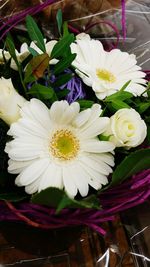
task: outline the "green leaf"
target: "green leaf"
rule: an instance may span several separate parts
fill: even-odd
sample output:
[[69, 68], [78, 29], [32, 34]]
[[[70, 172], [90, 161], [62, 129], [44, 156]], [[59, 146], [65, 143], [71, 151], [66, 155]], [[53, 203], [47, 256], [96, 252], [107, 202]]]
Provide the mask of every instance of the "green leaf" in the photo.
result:
[[150, 126], [147, 126], [147, 140], [149, 147], [150, 145]]
[[69, 67], [75, 58], [76, 56], [76, 54], [70, 54], [70, 57], [67, 57], [59, 61], [54, 67], [53, 73], [56, 75], [57, 74], [62, 73], [65, 69]]
[[6, 46], [11, 56], [14, 60], [17, 66], [20, 78], [20, 80], [22, 84], [24, 90], [24, 94], [26, 97], [26, 89], [23, 79], [22, 72], [22, 68], [19, 62], [18, 61], [16, 54], [15, 46], [12, 38], [10, 34], [8, 34], [6, 40]]
[[19, 70], [20, 67], [20, 64], [19, 63], [16, 55], [16, 51], [14, 43], [12, 38], [10, 34], [8, 34], [6, 40], [5, 45], [6, 43], [6, 47], [9, 52], [11, 56], [14, 60]]
[[59, 33], [61, 36], [62, 23], [63, 19], [62, 21], [62, 12], [60, 8], [57, 13], [56, 17], [58, 28]]
[[65, 21], [63, 24], [63, 35], [64, 37], [70, 34], [68, 28], [68, 23]]
[[30, 81], [28, 80], [30, 76], [33, 76], [38, 79], [39, 78], [43, 77], [43, 74], [45, 70], [46, 70], [49, 65], [50, 58], [47, 53], [43, 53], [45, 54], [38, 55], [32, 58], [30, 62], [28, 63], [25, 74], [25, 78], [24, 81], [26, 82]]
[[66, 53], [66, 50], [74, 40], [75, 38], [73, 34], [69, 34], [65, 36], [61, 39], [61, 40], [57, 42], [55, 46], [53, 48], [51, 54], [51, 59], [53, 58], [57, 58], [62, 57], [63, 54]]
[[150, 109], [150, 102], [148, 102], [142, 103], [142, 102], [138, 104], [138, 112], [141, 114], [145, 112], [149, 107]]
[[80, 100], [76, 101], [79, 103], [81, 109], [84, 109], [91, 108], [94, 103], [94, 101], [88, 100]]
[[82, 200], [81, 201], [69, 198], [69, 197], [64, 191], [54, 187], [50, 187], [32, 196], [32, 200], [31, 198], [32, 203], [45, 205], [57, 208], [57, 212], [58, 212], [64, 208], [68, 207], [71, 208], [92, 208], [99, 209], [100, 207], [99, 201], [96, 197], [95, 195], [85, 198]]
[[70, 91], [71, 90], [65, 89], [58, 91], [57, 94], [58, 99], [60, 99], [66, 96], [67, 96]]
[[37, 51], [31, 47], [28, 47], [29, 52], [34, 56], [32, 57], [38, 56], [39, 55]]
[[109, 96], [105, 99], [105, 102], [109, 102], [118, 101], [118, 100], [123, 101], [127, 99], [129, 99], [133, 97], [133, 94], [129, 92], [124, 91], [120, 91], [118, 92], [117, 92]]
[[130, 106], [122, 101], [118, 100], [114, 100], [111, 104], [114, 109], [117, 110], [124, 108], [130, 108]]
[[46, 99], [51, 99], [53, 97], [54, 93], [53, 89], [51, 87], [47, 87], [43, 85], [39, 84], [33, 84], [33, 85], [28, 93], [29, 94], [36, 95], [41, 98]]
[[70, 79], [74, 76], [70, 73], [65, 74], [58, 77], [56, 82], [52, 84], [56, 87], [59, 87], [66, 84], [69, 80], [72, 80]]
[[29, 35], [31, 40], [35, 42], [39, 49], [40, 49], [44, 52], [46, 52], [46, 50], [43, 36], [41, 32], [34, 19], [29, 15], [26, 18], [26, 25], [28, 32]]
[[99, 140], [104, 141], [109, 141], [111, 135], [108, 136], [101, 134], [98, 136]]
[[150, 168], [150, 149], [140, 149], [142, 150], [138, 150], [128, 155], [117, 167], [113, 173], [112, 177], [112, 181], [109, 186], [113, 186], [122, 182], [126, 179], [134, 174], [146, 169]]
[[124, 84], [120, 90], [120, 91], [124, 91], [128, 86], [130, 84], [131, 80], [128, 81]]

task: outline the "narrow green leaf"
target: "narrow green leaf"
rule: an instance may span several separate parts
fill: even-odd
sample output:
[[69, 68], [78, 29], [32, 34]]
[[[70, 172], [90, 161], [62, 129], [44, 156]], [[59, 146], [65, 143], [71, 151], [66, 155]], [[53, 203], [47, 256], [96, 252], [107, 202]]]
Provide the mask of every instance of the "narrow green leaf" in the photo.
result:
[[62, 12], [60, 8], [57, 13], [56, 17], [58, 28], [59, 33], [61, 36], [62, 24], [62, 20], [63, 22], [62, 17]]
[[150, 102], [146, 102], [144, 103], [140, 102], [142, 103], [138, 104], [138, 112], [141, 114], [145, 112], [149, 107], [150, 109]]
[[122, 182], [126, 179], [134, 174], [146, 169], [150, 168], [150, 149], [141, 149], [129, 154], [117, 167], [113, 173], [112, 177], [112, 181], [109, 186], [113, 186]]
[[120, 91], [124, 91], [128, 86], [130, 84], [131, 80], [128, 81], [124, 84], [120, 90]]
[[16, 51], [14, 43], [12, 38], [10, 34], [8, 34], [6, 40], [5, 45], [6, 43], [6, 47], [9, 52], [11, 56], [14, 60], [18, 68], [19, 71], [20, 69], [20, 65], [17, 58], [16, 53]]
[[32, 47], [28, 47], [29, 52], [34, 56], [34, 57], [38, 55], [38, 52], [34, 49]]
[[147, 140], [149, 147], [150, 145], [150, 126], [147, 126]]
[[65, 58], [59, 61], [54, 67], [53, 73], [56, 75], [57, 74], [62, 73], [65, 69], [69, 67], [75, 58], [76, 56], [76, 54], [71, 54], [70, 57]]
[[46, 52], [46, 50], [43, 36], [38, 26], [37, 25], [37, 24], [33, 18], [29, 15], [26, 18], [26, 25], [28, 32], [29, 35], [31, 40], [35, 42], [39, 49], [40, 49], [44, 52]]
[[118, 92], [117, 92], [109, 96], [105, 99], [105, 102], [119, 101], [117, 100], [123, 101], [127, 99], [129, 99], [133, 97], [133, 94], [129, 92], [124, 91], [120, 91]]
[[117, 110], [124, 108], [130, 108], [130, 106], [124, 102], [119, 100], [114, 100], [111, 104], [114, 109]]
[[66, 50], [74, 40], [75, 38], [73, 34], [69, 34], [65, 36], [61, 39], [61, 40], [57, 42], [55, 46], [53, 48], [51, 54], [51, 58], [57, 58], [62, 57], [62, 56], [64, 52], [65, 54]]
[[17, 66], [20, 78], [20, 80], [22, 84], [24, 92], [25, 97], [26, 95], [26, 88], [23, 80], [22, 69], [21, 65], [18, 61], [16, 54], [15, 46], [12, 38], [10, 34], [8, 34], [6, 40], [6, 46], [11, 56], [14, 60]]
[[68, 23], [65, 21], [63, 24], [63, 36], [66, 36], [70, 34], [68, 28]]
[[28, 94], [36, 95], [40, 97], [40, 98], [47, 99], [51, 99], [53, 97], [54, 93], [53, 89], [49, 87], [43, 86], [45, 85], [38, 84], [34, 84], [29, 91]]

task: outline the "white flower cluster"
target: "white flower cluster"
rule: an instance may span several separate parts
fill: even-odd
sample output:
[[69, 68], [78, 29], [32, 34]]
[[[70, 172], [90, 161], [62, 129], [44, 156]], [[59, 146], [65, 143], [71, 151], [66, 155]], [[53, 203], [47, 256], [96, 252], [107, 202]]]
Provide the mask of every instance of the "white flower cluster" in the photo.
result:
[[[70, 105], [65, 101], [55, 101], [49, 110], [40, 100], [34, 99], [28, 101], [18, 94], [11, 81], [1, 78], [0, 81], [0, 116], [10, 127], [8, 134], [14, 139], [7, 143], [5, 150], [10, 157], [8, 170], [10, 173], [17, 174], [16, 183], [19, 186], [24, 186], [27, 193], [32, 194], [49, 187], [56, 187], [65, 190], [70, 197], [74, 198], [79, 192], [82, 197], [87, 196], [90, 186], [97, 190], [108, 182], [107, 176], [112, 172], [114, 164], [114, 151], [115, 147], [124, 147], [127, 149], [140, 145], [145, 139], [147, 132], [146, 124], [137, 111], [133, 109], [122, 108], [109, 118], [100, 116], [102, 112], [100, 104], [95, 104], [91, 107], [81, 112], [79, 104], [75, 102]], [[87, 34], [77, 36], [76, 42], [71, 45], [72, 52], [78, 54], [73, 63], [76, 69], [77, 74], [80, 76], [84, 83], [92, 88], [100, 100], [118, 91], [127, 81], [132, 80], [125, 90], [132, 93], [135, 97], [141, 95], [145, 90], [146, 79], [144, 79], [145, 75], [136, 64], [135, 56], [115, 49], [110, 52], [105, 52], [102, 45], [99, 41], [91, 39]], [[17, 54], [18, 60], [22, 61], [29, 53], [26, 43], [21, 48], [21, 52]], [[45, 44], [47, 51], [50, 54], [56, 42], [55, 40]], [[102, 141], [97, 137], [101, 135], [109, 136], [109, 141]], [[34, 43], [30, 43], [32, 48], [41, 53]], [[18, 69], [12, 59], [11, 64], [12, 68]], [[5, 54], [9, 60], [8, 51]]]
[[[19, 53], [17, 50], [15, 51], [18, 62], [21, 63], [30, 55], [29, 49], [27, 48], [31, 48], [35, 50], [38, 54], [42, 54], [43, 53], [37, 46], [35, 42], [31, 42], [30, 46], [28, 47], [27, 43], [23, 43], [20, 48], [20, 49]], [[4, 60], [8, 61], [10, 58], [11, 60], [11, 68], [17, 71], [18, 69], [18, 68], [14, 60], [15, 59], [11, 59], [11, 56], [7, 51], [0, 49], [0, 64], [4, 64], [5, 61]], [[57, 42], [56, 40], [51, 40], [53, 41], [46, 42], [46, 39], [44, 39], [46, 50], [47, 54], [50, 55], [52, 51], [53, 48]], [[51, 61], [50, 59], [50, 64], [56, 64], [57, 62], [57, 60], [56, 59], [52, 59]]]

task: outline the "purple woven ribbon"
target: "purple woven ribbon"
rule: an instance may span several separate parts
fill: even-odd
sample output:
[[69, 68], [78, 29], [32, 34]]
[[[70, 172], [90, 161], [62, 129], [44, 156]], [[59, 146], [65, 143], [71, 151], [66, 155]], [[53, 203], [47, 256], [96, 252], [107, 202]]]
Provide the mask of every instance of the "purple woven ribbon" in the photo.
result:
[[[34, 222], [39, 223], [41, 228], [51, 229], [56, 228], [78, 225], [86, 225], [99, 233], [104, 235], [106, 232], [102, 227], [102, 223], [112, 221], [117, 213], [128, 209], [141, 204], [150, 198], [150, 194], [150, 169], [135, 175], [131, 178], [127, 180], [123, 183], [107, 190], [100, 194], [100, 202], [103, 208], [99, 210], [91, 209], [66, 209], [62, 210], [60, 214], [56, 215], [54, 208], [50, 208], [45, 206], [37, 205], [29, 203], [23, 203], [15, 204], [15, 208], [21, 215], [25, 216]], [[0, 221], [22, 221], [22, 218], [18, 217], [17, 213], [10, 210], [4, 201], [1, 201], [0, 204], [1, 211], [0, 216]]]

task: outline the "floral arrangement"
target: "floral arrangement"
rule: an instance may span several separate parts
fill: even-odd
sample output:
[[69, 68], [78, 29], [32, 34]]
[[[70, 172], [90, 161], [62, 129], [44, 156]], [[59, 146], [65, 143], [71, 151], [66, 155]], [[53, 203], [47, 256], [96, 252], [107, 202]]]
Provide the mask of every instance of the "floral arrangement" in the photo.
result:
[[0, 179], [0, 205], [1, 209], [0, 220], [22, 220], [34, 226], [47, 229], [81, 224], [85, 224], [102, 233], [105, 231], [100, 227], [101, 222], [112, 220], [117, 212], [139, 204], [148, 199], [150, 195], [150, 151], [149, 147], [150, 137], [150, 117], [149, 113], [150, 105], [150, 96], [149, 85], [145, 73], [137, 64], [135, 55], [115, 49], [107, 52], [100, 41], [92, 38], [87, 34], [81, 33], [76, 35], [69, 32], [67, 23], [62, 21], [62, 14], [60, 9], [57, 14], [57, 20], [59, 35], [59, 39], [47, 41], [33, 18], [29, 14], [26, 18], [26, 26], [28, 35], [23, 43], [17, 49], [10, 33], [7, 35], [4, 46], [0, 51], [0, 107], [1, 129], [1, 153], [2, 163]]

